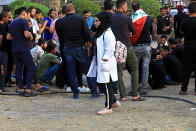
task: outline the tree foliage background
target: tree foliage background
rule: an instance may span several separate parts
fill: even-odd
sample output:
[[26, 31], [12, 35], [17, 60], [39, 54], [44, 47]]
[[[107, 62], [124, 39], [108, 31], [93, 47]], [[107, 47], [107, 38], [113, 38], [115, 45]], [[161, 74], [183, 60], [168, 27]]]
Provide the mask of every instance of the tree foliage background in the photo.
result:
[[46, 6], [46, 5], [38, 3], [30, 2], [29, 2], [26, 0], [17, 0], [8, 5], [12, 10], [13, 14], [14, 17], [14, 11], [18, 8], [22, 6], [24, 6], [28, 8], [28, 7], [33, 6], [37, 8], [40, 8], [42, 12], [42, 14], [45, 18], [47, 16], [49, 9], [50, 8]]

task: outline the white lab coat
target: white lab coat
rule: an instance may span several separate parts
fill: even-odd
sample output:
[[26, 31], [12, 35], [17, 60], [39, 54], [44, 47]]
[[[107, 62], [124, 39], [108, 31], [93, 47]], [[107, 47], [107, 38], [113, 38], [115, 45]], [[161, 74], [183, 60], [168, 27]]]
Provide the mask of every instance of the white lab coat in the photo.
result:
[[[116, 60], [114, 56], [115, 47], [116, 43], [116, 40], [114, 35], [111, 29], [112, 28], [108, 28], [99, 38], [98, 37], [96, 42], [97, 46], [97, 63], [96, 61], [96, 57], [93, 57], [90, 68], [88, 72], [87, 77], [97, 77], [97, 82], [100, 83], [109, 83], [110, 81], [110, 76], [113, 82], [118, 80], [117, 69], [117, 64]], [[103, 62], [102, 58], [103, 59], [109, 60], [107, 62]], [[104, 41], [103, 38], [103, 34], [104, 36]], [[104, 68], [105, 67], [107, 68]]]

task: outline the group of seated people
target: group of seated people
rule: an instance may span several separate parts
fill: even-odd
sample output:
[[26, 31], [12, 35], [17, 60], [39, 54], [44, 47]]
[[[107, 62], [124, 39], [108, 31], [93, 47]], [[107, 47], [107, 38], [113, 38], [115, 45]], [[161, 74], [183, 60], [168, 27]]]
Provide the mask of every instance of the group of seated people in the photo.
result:
[[167, 39], [166, 35], [162, 35], [161, 38], [161, 42], [159, 43], [157, 48], [153, 48], [152, 50], [151, 61], [149, 67], [149, 81], [148, 79], [149, 84], [152, 88], [153, 89], [158, 89], [163, 88], [165, 84], [178, 84], [182, 82], [183, 74], [183, 55], [184, 51], [183, 42], [179, 40], [176, 41], [175, 39], [171, 38]]

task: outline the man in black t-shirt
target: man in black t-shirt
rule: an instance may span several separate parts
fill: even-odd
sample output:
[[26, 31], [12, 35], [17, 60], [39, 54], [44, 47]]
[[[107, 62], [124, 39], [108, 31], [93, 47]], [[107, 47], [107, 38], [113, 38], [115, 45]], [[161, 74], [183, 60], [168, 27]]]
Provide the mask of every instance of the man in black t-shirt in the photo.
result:
[[6, 41], [6, 36], [7, 32], [5, 23], [9, 22], [8, 21], [8, 13], [6, 12], [2, 12], [0, 15], [0, 58], [4, 67], [4, 74], [2, 76], [2, 91], [5, 91], [5, 82], [7, 71], [8, 53], [8, 49]]
[[174, 25], [175, 39], [181, 39], [182, 38], [182, 34], [180, 32], [180, 28], [182, 25], [182, 23], [183, 19], [188, 17], [189, 16], [185, 13], [183, 13], [184, 9], [184, 6], [183, 5], [179, 5], [177, 6], [178, 12], [178, 14], [174, 15]]
[[155, 18], [154, 23], [154, 36], [157, 40], [158, 43], [160, 43], [161, 39], [160, 39], [162, 35], [167, 35], [167, 38], [170, 38], [170, 35], [172, 31], [173, 23], [173, 18], [167, 15], [166, 11], [164, 7], [160, 8], [160, 15]]
[[[180, 31], [184, 36], [185, 40], [184, 38], [184, 72], [182, 84], [181, 91], [180, 90], [179, 94], [184, 95], [188, 94], [187, 93], [187, 89], [191, 75], [193, 68], [192, 68], [195, 63], [196, 65], [196, 29], [196, 2], [193, 2], [189, 4], [188, 8], [189, 14], [189, 18], [184, 19], [181, 27], [181, 31]], [[195, 87], [195, 91], [194, 95], [196, 95], [196, 89]]]

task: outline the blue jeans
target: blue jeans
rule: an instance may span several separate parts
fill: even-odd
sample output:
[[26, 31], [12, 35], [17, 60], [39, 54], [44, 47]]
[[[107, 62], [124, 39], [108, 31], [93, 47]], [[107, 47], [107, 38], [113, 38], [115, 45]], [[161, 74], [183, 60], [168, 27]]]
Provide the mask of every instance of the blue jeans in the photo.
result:
[[137, 58], [138, 64], [139, 65], [141, 58], [142, 60], [142, 78], [141, 80], [142, 86], [140, 90], [141, 91], [147, 88], [148, 77], [149, 73], [149, 66], [151, 58], [151, 46], [134, 46], [134, 50]]
[[65, 62], [66, 65], [65, 65], [68, 78], [69, 82], [69, 86], [70, 86], [74, 94], [75, 95], [79, 95], [78, 84], [77, 78], [76, 75], [76, 68], [78, 69], [82, 69], [81, 64], [85, 62], [84, 60], [83, 53], [83, 49], [82, 47], [76, 48], [72, 48], [64, 46], [64, 51], [63, 49], [64, 54]]
[[0, 52], [0, 60], [3, 66], [4, 70], [4, 75], [1, 75], [1, 78], [0, 89], [4, 89], [5, 87], [6, 80], [7, 70], [8, 56], [7, 52], [1, 51]]
[[27, 52], [23, 52], [13, 53], [14, 59], [16, 66], [16, 81], [18, 82], [16, 82], [20, 88], [20, 89], [24, 89], [23, 84], [22, 75], [24, 65], [25, 66], [27, 70], [26, 81], [27, 89], [31, 89], [31, 85], [33, 77], [34, 71], [35, 66], [34, 65], [33, 59], [31, 55], [30, 51], [25, 51]]
[[56, 64], [56, 65], [53, 66], [48, 69], [44, 74], [43, 78], [44, 82], [49, 83], [50, 84], [52, 79], [53, 79], [56, 74], [59, 67], [60, 66]]

